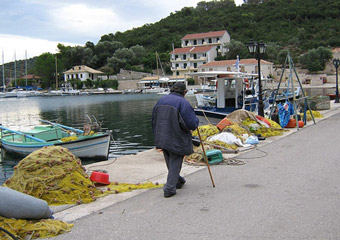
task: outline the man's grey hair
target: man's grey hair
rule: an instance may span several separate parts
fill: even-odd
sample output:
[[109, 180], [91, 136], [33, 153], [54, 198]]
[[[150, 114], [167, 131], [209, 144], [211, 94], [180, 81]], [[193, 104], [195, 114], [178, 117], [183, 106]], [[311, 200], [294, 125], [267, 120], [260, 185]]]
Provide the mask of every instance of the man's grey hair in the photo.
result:
[[180, 82], [177, 82], [171, 87], [170, 92], [175, 92], [180, 94], [185, 95], [186, 91], [186, 85], [184, 83]]

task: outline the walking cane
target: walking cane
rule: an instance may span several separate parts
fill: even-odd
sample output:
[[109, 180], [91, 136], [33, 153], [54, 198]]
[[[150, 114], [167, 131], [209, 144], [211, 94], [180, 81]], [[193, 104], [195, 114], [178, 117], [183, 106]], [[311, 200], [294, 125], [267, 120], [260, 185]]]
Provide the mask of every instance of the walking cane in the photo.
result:
[[198, 135], [199, 137], [203, 152], [205, 161], [208, 168], [209, 173], [212, 183], [213, 187], [215, 187], [214, 181], [212, 176], [208, 160], [206, 154], [204, 147], [203, 142], [200, 135], [199, 128], [197, 128]]

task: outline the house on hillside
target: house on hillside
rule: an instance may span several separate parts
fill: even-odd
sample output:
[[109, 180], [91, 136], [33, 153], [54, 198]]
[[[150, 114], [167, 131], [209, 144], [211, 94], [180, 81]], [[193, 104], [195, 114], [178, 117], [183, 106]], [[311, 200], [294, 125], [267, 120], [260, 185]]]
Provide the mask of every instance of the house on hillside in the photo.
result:
[[41, 77], [34, 74], [28, 74], [26, 75], [25, 75], [19, 78], [22, 82], [27, 80], [29, 85], [38, 86], [40, 85], [41, 81]]
[[64, 80], [66, 81], [76, 79], [78, 79], [82, 81], [86, 81], [88, 79], [94, 80], [98, 80], [98, 76], [104, 74], [103, 72], [96, 70], [84, 65], [78, 65], [80, 66], [75, 66], [65, 72], [64, 73]]
[[182, 48], [176, 48], [170, 53], [171, 69], [173, 73], [173, 76], [178, 76], [183, 75], [189, 77], [190, 73], [198, 72], [198, 67], [202, 65], [210, 62], [214, 60], [217, 56], [218, 52], [224, 55], [227, 50], [222, 46], [230, 41], [230, 36], [226, 30], [222, 31], [218, 31], [203, 33], [199, 33], [189, 34], [185, 36], [181, 39], [181, 43]]
[[[199, 72], [218, 71], [228, 71], [237, 72], [238, 70], [236, 64], [236, 60], [224, 60], [220, 61], [216, 61], [210, 62], [200, 66], [199, 68]], [[258, 74], [258, 61], [255, 59], [241, 59], [239, 62], [239, 71], [242, 72], [247, 73]], [[268, 61], [262, 60], [261, 61], [261, 70], [262, 76], [269, 78], [271, 75], [272, 77], [274, 72], [273, 67], [273, 63]]]
[[215, 48], [212, 46], [198, 46], [194, 47], [176, 48], [170, 53], [172, 57], [171, 60], [172, 63], [171, 68], [174, 76], [187, 75], [194, 72], [198, 72], [198, 67], [209, 62], [213, 61], [217, 56]]
[[181, 39], [182, 47], [204, 46], [214, 46], [216, 50], [217, 50], [223, 54], [227, 51], [223, 46], [226, 43], [230, 42], [230, 37], [229, 33], [225, 30], [221, 31], [215, 31], [211, 32], [201, 33], [188, 34]]

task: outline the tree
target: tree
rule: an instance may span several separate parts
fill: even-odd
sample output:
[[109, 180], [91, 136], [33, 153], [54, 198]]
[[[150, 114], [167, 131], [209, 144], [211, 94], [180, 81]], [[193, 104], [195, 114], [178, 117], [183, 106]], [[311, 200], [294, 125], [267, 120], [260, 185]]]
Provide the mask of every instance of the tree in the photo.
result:
[[326, 62], [332, 58], [332, 51], [324, 47], [319, 47], [316, 49], [312, 49], [310, 50], [306, 53], [300, 56], [299, 61], [302, 66], [302, 67], [307, 69], [311, 72], [316, 72], [324, 70]]
[[116, 51], [111, 58], [108, 59], [108, 66], [113, 68], [117, 74], [119, 72], [120, 68], [125, 68], [128, 63], [130, 65], [135, 57], [135, 56], [134, 52], [130, 49], [126, 48], [121, 48]]
[[55, 57], [53, 54], [49, 53], [44, 53], [37, 57], [35, 64], [35, 74], [41, 77], [42, 85], [43, 88], [47, 88], [52, 87], [53, 84], [54, 86], [55, 78]]
[[248, 53], [247, 48], [242, 42], [234, 40], [232, 40], [224, 46], [228, 51], [226, 54], [226, 59], [236, 59], [238, 55], [240, 59], [248, 57]]
[[97, 68], [101, 67], [105, 65], [106, 65], [108, 58], [112, 57], [116, 50], [123, 48], [123, 44], [119, 42], [115, 41], [99, 41], [97, 45], [95, 46], [95, 50], [96, 62], [92, 61], [92, 62], [95, 66], [93, 67]]

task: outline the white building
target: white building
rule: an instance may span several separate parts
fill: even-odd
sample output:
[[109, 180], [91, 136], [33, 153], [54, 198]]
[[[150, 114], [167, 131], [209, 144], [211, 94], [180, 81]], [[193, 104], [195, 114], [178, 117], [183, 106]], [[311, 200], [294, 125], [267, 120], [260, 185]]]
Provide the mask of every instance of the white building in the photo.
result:
[[215, 48], [212, 46], [199, 46], [197, 47], [192, 47], [180, 48], [174, 49], [171, 53], [172, 58], [171, 63], [172, 61], [171, 69], [175, 76], [184, 76], [194, 72], [198, 72], [198, 67], [209, 62], [213, 61], [217, 55]]
[[104, 74], [103, 72], [93, 69], [84, 65], [78, 65], [80, 66], [75, 66], [65, 72], [64, 73], [64, 80], [66, 81], [74, 79], [78, 79], [82, 81], [86, 81], [88, 79], [94, 80], [98, 80], [98, 76]]
[[[218, 71], [228, 71], [237, 72], [238, 70], [236, 67], [236, 60], [225, 60], [221, 61], [215, 61], [207, 63], [203, 65], [199, 66], [199, 72]], [[255, 59], [241, 59], [239, 62], [239, 71], [242, 72], [247, 73], [258, 74], [258, 61]], [[269, 78], [269, 77], [274, 75], [273, 64], [272, 62], [261, 60], [261, 70], [262, 76]]]
[[182, 44], [181, 45], [182, 47], [203, 46], [213, 46], [219, 51], [224, 54], [227, 50], [222, 46], [226, 43], [230, 42], [230, 37], [229, 33], [225, 30], [221, 31], [216, 31], [212, 32], [200, 33], [189, 34], [185, 36], [181, 39]]
[[191, 73], [198, 71], [198, 67], [204, 64], [208, 63], [212, 61], [217, 57], [217, 53], [225, 54], [227, 50], [222, 46], [230, 41], [230, 36], [226, 30], [222, 31], [219, 31], [203, 33], [199, 33], [189, 34], [185, 36], [181, 39], [182, 45], [181, 43], [182, 48], [177, 48], [173, 50], [170, 54], [171, 62], [171, 68], [174, 76], [187, 76]]

